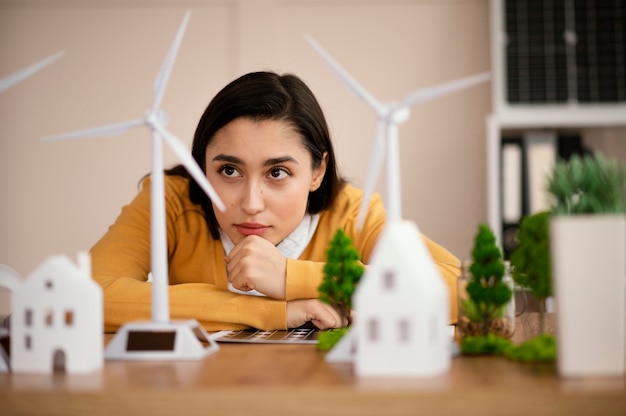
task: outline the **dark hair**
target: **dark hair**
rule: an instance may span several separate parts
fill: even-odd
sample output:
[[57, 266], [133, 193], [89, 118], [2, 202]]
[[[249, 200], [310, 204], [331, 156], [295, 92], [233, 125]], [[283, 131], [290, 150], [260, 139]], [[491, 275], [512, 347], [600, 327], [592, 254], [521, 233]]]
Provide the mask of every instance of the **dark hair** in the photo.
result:
[[[211, 101], [201, 117], [194, 135], [191, 155], [204, 171], [206, 164], [206, 149], [214, 137], [217, 131], [232, 121], [239, 118], [249, 118], [256, 121], [271, 120], [284, 121], [293, 125], [302, 137], [303, 143], [311, 154], [313, 169], [319, 167], [326, 151], [328, 155], [327, 166], [324, 178], [319, 188], [309, 194], [307, 208], [308, 214], [316, 214], [329, 207], [334, 201], [338, 192], [345, 182], [339, 175], [334, 152], [326, 120], [320, 106], [312, 92], [300, 78], [291, 74], [281, 75], [271, 72], [253, 72], [242, 76], [225, 86]], [[183, 166], [179, 165], [167, 171], [167, 174], [187, 177], [190, 181], [189, 194], [191, 201], [202, 206], [211, 233], [214, 239], [219, 239], [219, 230], [213, 207], [208, 197], [196, 182], [189, 175]]]

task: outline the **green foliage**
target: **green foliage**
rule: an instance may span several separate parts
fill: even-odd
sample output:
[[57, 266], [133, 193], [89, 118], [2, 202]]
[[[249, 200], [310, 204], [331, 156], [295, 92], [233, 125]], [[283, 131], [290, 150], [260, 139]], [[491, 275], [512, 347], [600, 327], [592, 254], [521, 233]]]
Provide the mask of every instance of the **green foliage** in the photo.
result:
[[507, 339], [491, 333], [481, 336], [471, 336], [465, 337], [461, 340], [460, 347], [462, 353], [468, 355], [504, 355], [506, 351], [512, 347], [511, 341]]
[[549, 224], [550, 212], [542, 212], [530, 216], [524, 217], [521, 222], [518, 236], [519, 242], [518, 246], [511, 255], [511, 263], [514, 267], [513, 272], [514, 281], [521, 286], [530, 289], [534, 296], [540, 300], [544, 299], [552, 295], [551, 272], [551, 264], [549, 238]]
[[349, 328], [343, 327], [345, 328], [338, 328], [330, 330], [322, 331], [318, 332], [318, 338], [317, 349], [323, 351], [327, 351], [333, 348], [340, 339], [344, 336], [348, 329]]
[[[461, 308], [462, 306], [464, 316], [468, 318], [471, 322], [479, 322], [483, 320], [483, 316], [478, 306], [470, 299], [461, 299]], [[493, 313], [493, 318], [499, 318], [504, 316], [508, 305], [504, 304]]]
[[482, 316], [478, 308], [474, 302], [470, 299], [461, 299], [461, 305], [464, 316], [468, 318], [471, 322], [478, 322], [482, 321]]
[[463, 338], [460, 344], [461, 353], [467, 355], [499, 355], [504, 356], [514, 361], [525, 362], [551, 362], [556, 360], [556, 344], [553, 335], [545, 334], [528, 340], [518, 345], [514, 344], [508, 339], [490, 333], [483, 336], [471, 336]]
[[545, 334], [532, 338], [521, 344], [513, 346], [504, 353], [510, 360], [525, 362], [551, 362], [556, 360], [557, 351], [556, 350], [556, 343], [553, 335], [549, 334]]
[[548, 180], [548, 191], [552, 198], [551, 213], [561, 215], [607, 213], [621, 213], [626, 212], [626, 167], [620, 165], [614, 160], [607, 160], [599, 153], [593, 156], [587, 155], [582, 157], [575, 155], [568, 161], [561, 160], [556, 163]]
[[503, 307], [512, 298], [512, 291], [503, 279], [505, 269], [501, 252], [496, 243], [495, 235], [486, 224], [480, 224], [475, 240], [472, 255], [472, 263], [470, 267], [471, 279], [467, 285], [466, 290], [473, 305], [467, 305], [474, 316], [479, 317], [483, 324], [483, 334], [488, 334], [492, 319], [499, 317]]
[[360, 256], [354, 247], [351, 239], [345, 233], [342, 229], [338, 229], [330, 243], [329, 248], [326, 253], [327, 258], [327, 262], [324, 267], [324, 278], [318, 289], [320, 294], [319, 299], [342, 310], [347, 314], [352, 309], [352, 296], [357, 284], [361, 277], [364, 271], [364, 267], [360, 261]]
[[472, 254], [473, 263], [470, 267], [471, 274], [477, 278], [490, 277], [501, 279], [504, 273], [504, 265], [502, 261], [502, 255], [500, 250], [496, 243], [495, 236], [489, 227], [485, 224], [480, 224], [475, 238]]

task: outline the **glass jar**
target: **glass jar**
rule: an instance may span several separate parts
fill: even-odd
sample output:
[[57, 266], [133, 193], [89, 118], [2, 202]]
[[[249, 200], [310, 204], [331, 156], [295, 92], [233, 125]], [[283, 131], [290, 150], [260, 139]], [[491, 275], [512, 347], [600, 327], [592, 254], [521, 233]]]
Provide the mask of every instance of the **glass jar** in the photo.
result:
[[515, 328], [515, 305], [514, 284], [510, 262], [504, 261], [505, 270], [502, 280], [511, 290], [511, 298], [507, 303], [493, 310], [480, 309], [470, 298], [466, 288], [469, 283], [473, 278], [470, 269], [471, 261], [462, 262], [461, 269], [461, 274], [458, 279], [457, 284], [458, 308], [458, 320], [457, 327], [458, 333], [461, 337], [486, 335], [489, 333], [502, 337], [509, 338], [514, 334]]

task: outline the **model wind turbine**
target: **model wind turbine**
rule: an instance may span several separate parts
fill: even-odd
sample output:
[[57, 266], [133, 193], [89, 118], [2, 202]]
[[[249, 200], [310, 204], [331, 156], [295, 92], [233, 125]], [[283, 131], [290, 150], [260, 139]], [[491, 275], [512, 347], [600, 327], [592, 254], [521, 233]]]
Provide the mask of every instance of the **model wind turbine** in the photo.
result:
[[362, 225], [371, 194], [385, 153], [387, 170], [385, 203], [387, 211], [387, 222], [374, 251], [368, 267], [355, 292], [354, 304], [357, 318], [352, 329], [327, 357], [328, 361], [354, 361], [356, 373], [362, 376], [381, 376], [426, 377], [439, 374], [450, 368], [451, 348], [449, 329], [449, 295], [448, 290], [422, 238], [415, 223], [402, 220], [401, 209], [398, 140], [398, 125], [408, 119], [411, 106], [487, 81], [490, 74], [484, 73], [413, 92], [400, 102], [384, 103], [378, 101], [310, 37], [305, 38], [354, 95], [366, 102], [375, 112], [379, 121], [358, 221], [359, 229]]
[[50, 64], [61, 58], [64, 54], [64, 51], [60, 51], [30, 66], [16, 72], [4, 78], [0, 79], [0, 93], [1, 93], [28, 77], [34, 74]]
[[[155, 81], [153, 106], [147, 110], [143, 118], [75, 132], [46, 137], [44, 140], [60, 140], [121, 134], [131, 128], [144, 125], [149, 127], [152, 133], [151, 213], [151, 262], [152, 284], [152, 321], [128, 323], [121, 327], [105, 351], [105, 359], [199, 359], [217, 350], [218, 346], [208, 335], [196, 320], [182, 321], [170, 321], [168, 290], [168, 274], [163, 162], [163, 141], [168, 145], [196, 181], [204, 190], [218, 209], [222, 211], [226, 208], [202, 171], [180, 140], [164, 128], [168, 117], [160, 107], [171, 70], [190, 16], [190, 10], [185, 16]], [[200, 341], [208, 343], [208, 347], [203, 346]]]

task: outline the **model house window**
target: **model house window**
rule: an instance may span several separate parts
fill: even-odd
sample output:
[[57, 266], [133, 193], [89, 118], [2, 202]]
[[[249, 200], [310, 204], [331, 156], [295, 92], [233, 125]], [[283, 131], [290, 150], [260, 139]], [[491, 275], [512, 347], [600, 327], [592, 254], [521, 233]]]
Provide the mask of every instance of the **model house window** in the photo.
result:
[[52, 290], [53, 288], [53, 282], [50, 280], [46, 280], [45, 285], [45, 286], [47, 290]]
[[409, 321], [405, 319], [401, 319], [398, 323], [399, 339], [399, 341], [405, 343], [409, 341], [410, 339], [410, 328]]
[[395, 286], [395, 273], [392, 271], [386, 271], [383, 275], [384, 287], [385, 289], [390, 290], [394, 288]]
[[52, 326], [53, 324], [53, 311], [51, 310], [47, 310], [45, 314], [45, 322], [46, 326]]
[[378, 321], [374, 319], [370, 319], [368, 322], [367, 329], [367, 336], [368, 340], [374, 342], [378, 340], [379, 338], [379, 323]]
[[32, 310], [30, 309], [26, 309], [25, 312], [25, 326], [28, 327], [32, 326], [33, 314]]
[[30, 335], [26, 335], [25, 338], [25, 348], [26, 350], [30, 350], [32, 348], [32, 344], [31, 337]]
[[65, 319], [65, 322], [66, 326], [72, 326], [74, 322], [74, 315], [72, 310], [66, 310], [64, 315]]

